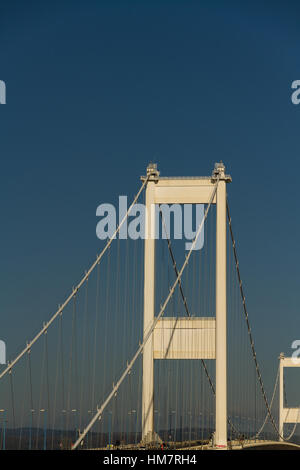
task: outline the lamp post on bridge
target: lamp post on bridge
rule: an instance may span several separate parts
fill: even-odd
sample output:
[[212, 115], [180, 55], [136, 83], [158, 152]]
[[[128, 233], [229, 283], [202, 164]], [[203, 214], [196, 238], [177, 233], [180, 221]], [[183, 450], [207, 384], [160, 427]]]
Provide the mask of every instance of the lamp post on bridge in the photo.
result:
[[75, 437], [75, 442], [76, 440], [76, 433], [77, 423], [77, 419], [76, 415], [77, 413], [77, 409], [72, 409], [71, 412], [72, 413], [74, 414], [74, 421]]
[[176, 416], [176, 411], [170, 411], [170, 425], [169, 434], [169, 438], [171, 441], [173, 436], [173, 442], [174, 440], [174, 433], [172, 427], [172, 415], [175, 414]]
[[[136, 445], [137, 439], [137, 435], [136, 426], [135, 428], [135, 434], [134, 432], [135, 436], [134, 441]], [[134, 409], [132, 410], [131, 411], [131, 415], [135, 416], [133, 415], [136, 414], [136, 410]]]
[[43, 450], [46, 450], [47, 447], [46, 442], [47, 433], [46, 429], [47, 423], [47, 410], [45, 409], [40, 409], [40, 413], [41, 411], [44, 415], [44, 431], [43, 446]]
[[128, 416], [126, 420], [126, 443], [128, 446], [129, 442], [130, 426], [131, 422], [131, 411], [132, 410], [128, 411]]
[[5, 409], [0, 409], [0, 413], [3, 413], [3, 450], [5, 450], [6, 446], [6, 426], [5, 413]]
[[154, 410], [154, 414], [158, 415], [157, 416], [156, 421], [156, 429], [159, 434], [160, 429], [159, 431], [160, 421], [160, 414], [159, 410]]
[[192, 412], [190, 411], [188, 412], [189, 418], [189, 441], [191, 441], [191, 428], [192, 416]]
[[[91, 432], [87, 435], [87, 447], [88, 449], [90, 445], [92, 448], [93, 444], [93, 440]], [[93, 412], [92, 410], [88, 410], [88, 414], [90, 414], [90, 416]]]
[[173, 439], [174, 443], [176, 442], [176, 438], [177, 424], [177, 414], [176, 410], [171, 412], [174, 414], [174, 428]]
[[33, 419], [33, 414], [35, 410], [33, 409], [31, 409], [30, 412], [30, 424], [29, 439], [29, 443], [28, 447], [30, 451], [31, 450], [32, 444], [32, 435]]
[[112, 411], [108, 411], [108, 415], [109, 421], [108, 423], [109, 427], [109, 450], [111, 447], [111, 434], [112, 418]]
[[200, 423], [199, 431], [199, 435], [201, 435], [201, 440], [203, 440], [203, 427], [202, 416], [202, 412], [199, 413], [199, 419], [200, 417], [199, 421], [200, 421], [199, 425]]

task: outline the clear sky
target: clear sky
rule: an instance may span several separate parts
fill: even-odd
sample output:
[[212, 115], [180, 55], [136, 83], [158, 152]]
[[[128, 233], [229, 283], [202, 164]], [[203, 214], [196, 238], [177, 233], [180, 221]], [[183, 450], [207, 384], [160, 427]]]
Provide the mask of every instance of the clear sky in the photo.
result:
[[291, 83], [300, 78], [300, 52], [299, 3], [290, 1], [249, 2], [219, 1], [9, 1], [1, 0], [0, 5], [0, 77], [7, 85], [7, 105], [0, 105], [1, 270], [0, 338], [6, 341], [9, 355], [18, 350], [64, 298], [104, 244], [96, 238], [96, 207], [103, 202], [116, 202], [118, 195], [126, 194], [130, 199], [136, 192], [149, 161], [157, 162], [162, 175], [210, 175], [216, 161], [223, 160], [233, 180], [228, 190], [243, 280], [259, 359], [267, 383], [273, 382], [280, 350], [290, 354], [292, 341], [300, 338], [299, 303], [300, 271], [300, 225], [299, 208], [300, 143], [299, 139], [300, 107], [291, 103]]

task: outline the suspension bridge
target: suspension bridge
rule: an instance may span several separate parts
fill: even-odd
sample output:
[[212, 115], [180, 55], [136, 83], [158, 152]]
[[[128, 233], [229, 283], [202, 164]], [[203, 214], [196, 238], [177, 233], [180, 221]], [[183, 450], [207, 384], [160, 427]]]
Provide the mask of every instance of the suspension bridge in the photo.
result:
[[[280, 441], [283, 445], [296, 440], [295, 432], [300, 415], [299, 408], [288, 407], [285, 391], [283, 369], [294, 365], [291, 359], [281, 354], [273, 389], [266, 390], [257, 356], [246, 303], [226, 188], [231, 181], [222, 162], [216, 164], [210, 177], [161, 177], [156, 164], [149, 165], [136, 195], [94, 261], [57, 309], [6, 365], [0, 366], [0, 449], [110, 449], [116, 447], [126, 449], [172, 448], [181, 449], [226, 449], [268, 444]], [[171, 237], [171, 217], [184, 206], [184, 214], [192, 215], [195, 204], [204, 208], [188, 245], [178, 236]], [[143, 230], [141, 219], [142, 205], [145, 209]]]

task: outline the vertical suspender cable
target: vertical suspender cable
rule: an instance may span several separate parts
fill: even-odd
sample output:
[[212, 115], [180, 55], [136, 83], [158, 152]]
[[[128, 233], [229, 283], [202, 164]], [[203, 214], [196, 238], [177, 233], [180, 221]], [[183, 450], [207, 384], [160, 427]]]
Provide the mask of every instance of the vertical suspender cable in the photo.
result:
[[246, 305], [246, 301], [242, 285], [242, 281], [241, 279], [238, 259], [235, 240], [233, 234], [232, 225], [229, 208], [228, 199], [226, 203], [227, 210], [227, 214], [230, 232], [233, 249], [236, 269], [239, 284], [240, 292], [242, 300], [244, 313], [246, 321], [250, 342], [253, 357], [260, 386], [264, 401], [269, 417], [274, 429], [279, 437], [280, 434], [275, 422], [272, 414], [270, 408], [266, 394], [260, 370], [257, 359], [254, 343], [251, 329], [247, 310]]

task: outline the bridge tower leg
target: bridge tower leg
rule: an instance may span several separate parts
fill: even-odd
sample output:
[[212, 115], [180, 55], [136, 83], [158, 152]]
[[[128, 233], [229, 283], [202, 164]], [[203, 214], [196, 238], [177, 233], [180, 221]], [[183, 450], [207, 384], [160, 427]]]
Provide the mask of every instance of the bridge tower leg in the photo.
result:
[[280, 437], [279, 435], [279, 441], [283, 441], [283, 439], [281, 436], [283, 436], [284, 426], [283, 414], [284, 402], [284, 386], [283, 382], [284, 378], [283, 375], [283, 371], [284, 353], [280, 353], [279, 360], [279, 431]]
[[[145, 237], [144, 254], [144, 328], [143, 333], [145, 337], [154, 322], [155, 308], [155, 206], [154, 189], [155, 183], [159, 174], [155, 165], [150, 164], [147, 169], [147, 175], [149, 178], [146, 189], [145, 205], [146, 209]], [[143, 353], [142, 406], [142, 439], [154, 432], [154, 369], [153, 346], [153, 333], [145, 345]]]
[[215, 174], [219, 176], [219, 180], [216, 197], [216, 292], [216, 424], [215, 443], [217, 447], [227, 448], [227, 330], [226, 319], [227, 315], [226, 292], [226, 184], [225, 169], [224, 164], [220, 163], [216, 165]]

